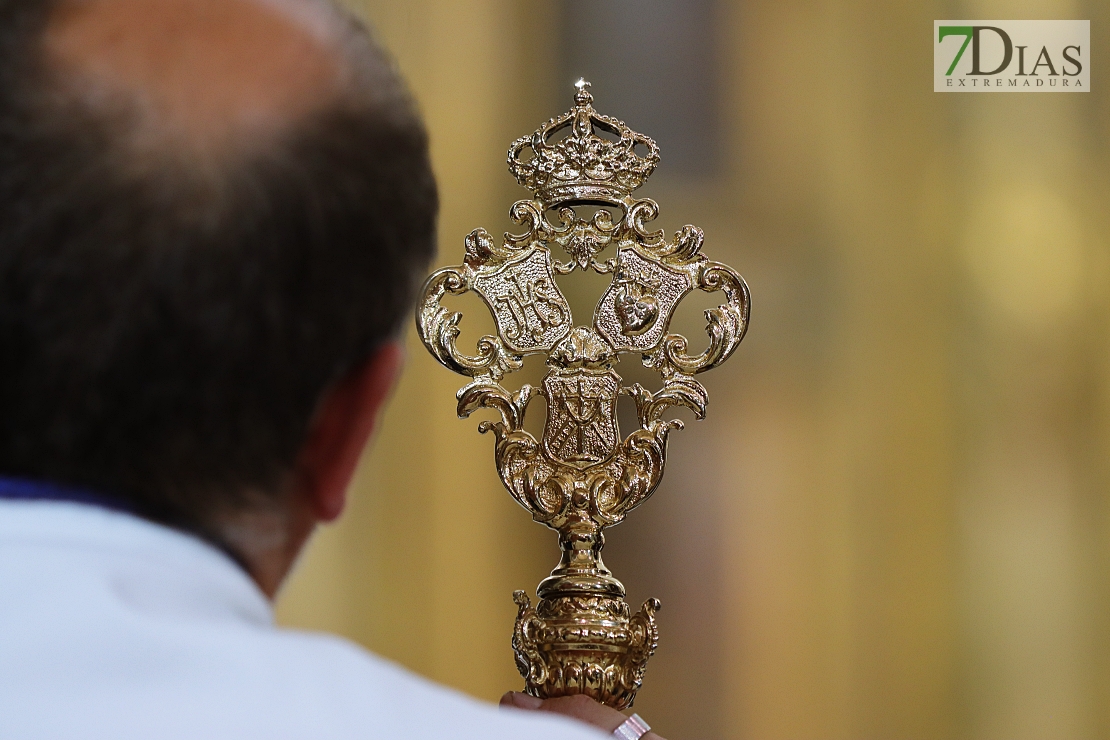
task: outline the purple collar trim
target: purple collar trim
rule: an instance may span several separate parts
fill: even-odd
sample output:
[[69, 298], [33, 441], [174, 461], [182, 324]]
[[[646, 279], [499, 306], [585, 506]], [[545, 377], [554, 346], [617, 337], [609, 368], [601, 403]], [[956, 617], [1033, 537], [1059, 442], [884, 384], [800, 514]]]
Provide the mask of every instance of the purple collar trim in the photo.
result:
[[88, 489], [52, 483], [47, 481], [14, 477], [0, 476], [0, 499], [15, 500], [64, 501], [94, 505], [122, 512], [133, 513], [132, 507], [117, 499]]

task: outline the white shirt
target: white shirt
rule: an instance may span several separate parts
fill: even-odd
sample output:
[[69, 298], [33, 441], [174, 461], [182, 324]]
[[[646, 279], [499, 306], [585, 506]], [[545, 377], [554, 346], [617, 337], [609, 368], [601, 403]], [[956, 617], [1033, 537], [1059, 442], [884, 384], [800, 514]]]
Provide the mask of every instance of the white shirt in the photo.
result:
[[223, 553], [194, 537], [127, 515], [77, 503], [0, 500], [0, 740], [158, 740], [283, 739], [542, 740], [597, 740], [605, 736], [569, 719], [495, 708], [421, 678], [340, 638], [274, 627], [270, 603], [247, 575]]

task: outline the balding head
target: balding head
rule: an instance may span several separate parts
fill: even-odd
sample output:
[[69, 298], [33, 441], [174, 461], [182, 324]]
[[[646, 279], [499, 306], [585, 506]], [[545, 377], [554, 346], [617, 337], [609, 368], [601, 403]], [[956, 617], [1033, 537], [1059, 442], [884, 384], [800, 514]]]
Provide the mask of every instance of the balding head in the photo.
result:
[[219, 512], [245, 504], [247, 494], [280, 491], [322, 392], [396, 330], [434, 247], [436, 197], [422, 124], [391, 64], [356, 21], [321, 0], [0, 0], [0, 347], [0, 472], [92, 487], [116, 495], [151, 517], [201, 530]]
[[286, 127], [293, 120], [333, 102], [350, 83], [351, 63], [345, 55], [346, 27], [331, 7], [315, 2], [281, 2], [261, 0], [63, 0], [50, 13], [44, 35], [44, 52], [61, 89], [92, 108], [124, 104], [137, 113], [141, 137], [207, 145], [235, 140], [241, 143]]

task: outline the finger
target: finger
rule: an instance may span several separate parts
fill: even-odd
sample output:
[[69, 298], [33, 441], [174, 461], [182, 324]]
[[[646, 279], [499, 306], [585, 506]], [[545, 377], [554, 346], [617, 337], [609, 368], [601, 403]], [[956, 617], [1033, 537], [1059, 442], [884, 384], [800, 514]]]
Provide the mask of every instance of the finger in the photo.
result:
[[611, 732], [626, 720], [626, 716], [617, 710], [599, 703], [584, 695], [574, 695], [543, 700], [538, 710], [560, 714], [589, 723], [607, 732]]
[[503, 707], [510, 707], [527, 710], [539, 710], [544, 701], [524, 693], [510, 691], [502, 696], [499, 703]]

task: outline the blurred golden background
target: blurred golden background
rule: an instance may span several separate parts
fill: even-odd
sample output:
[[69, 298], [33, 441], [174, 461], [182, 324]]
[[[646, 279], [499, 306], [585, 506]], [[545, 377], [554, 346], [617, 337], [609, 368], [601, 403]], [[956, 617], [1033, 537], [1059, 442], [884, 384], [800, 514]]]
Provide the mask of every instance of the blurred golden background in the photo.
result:
[[[654, 498], [609, 535], [605, 561], [628, 587], [630, 603], [659, 596], [662, 640], [635, 708], [670, 740], [812, 738], [1109, 738], [1110, 730], [1110, 103], [1099, 62], [1110, 45], [1110, 4], [1059, 1], [667, 0], [350, 0], [395, 56], [427, 118], [442, 197], [440, 265], [461, 262], [463, 236], [476, 226], [503, 232], [511, 202], [526, 195], [504, 168], [507, 144], [570, 106], [574, 79], [591, 79], [596, 106], [660, 141], [663, 162], [641, 194], [658, 200], [668, 233], [689, 222], [705, 228], [707, 253], [744, 273], [753, 292], [752, 328], [733, 360], [703, 378], [711, 396], [708, 418], [672, 436], [668, 473]], [[489, 700], [520, 686], [509, 643], [516, 588], [532, 589], [557, 561], [556, 538], [513, 503], [494, 475], [492, 440], [454, 416], [454, 393], [464, 380], [437, 365], [409, 332], [409, 366], [353, 487], [350, 508], [339, 524], [321, 531], [278, 604], [283, 624], [334, 631], [438, 681]], [[933, 19], [1090, 18], [1095, 69], [1088, 94], [945, 95], [931, 92]], [[686, 307], [687, 330], [698, 336], [698, 307]], [[464, 339], [480, 330], [473, 311], [464, 320]]]

